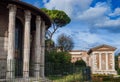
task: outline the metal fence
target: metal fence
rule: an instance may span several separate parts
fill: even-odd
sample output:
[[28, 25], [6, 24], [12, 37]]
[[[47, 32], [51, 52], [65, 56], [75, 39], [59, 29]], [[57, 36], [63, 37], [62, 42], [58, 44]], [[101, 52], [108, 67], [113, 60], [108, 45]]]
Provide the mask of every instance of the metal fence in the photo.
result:
[[[6, 78], [7, 72], [10, 72], [8, 71], [7, 70], [7, 63], [6, 59], [2, 59], [1, 61], [0, 59], [0, 82], [49, 82], [49, 80], [41, 78], [42, 77], [37, 77], [37, 78], [33, 76], [34, 71], [33, 66], [34, 68], [34, 64], [30, 63], [29, 74], [29, 78], [23, 78], [23, 72], [24, 74], [23, 69], [23, 62], [22, 61], [18, 61], [18, 60], [14, 62], [15, 67], [15, 71], [11, 72], [16, 75], [14, 76], [16, 77], [10, 78]], [[9, 62], [11, 62], [10, 60]], [[10, 75], [12, 75], [11, 73]]]
[[15, 61], [15, 72], [14, 70], [15, 77], [11, 79], [6, 79], [7, 69], [6, 70], [7, 63], [6, 65], [6, 60], [0, 60], [0, 82], [51, 82], [49, 81], [56, 82], [77, 82], [90, 81], [91, 77], [90, 79], [90, 69], [89, 67], [85, 68], [87, 67], [75, 66], [74, 64], [70, 64], [56, 63], [58, 64], [54, 63], [46, 63], [45, 66], [45, 74], [46, 78], [49, 78], [47, 79], [43, 79], [39, 77], [40, 78], [35, 78], [33, 75], [34, 71], [33, 66], [34, 68], [34, 63], [30, 63], [29, 74], [30, 74], [29, 76], [31, 77], [27, 78], [23, 78], [23, 72], [22, 67], [23, 69], [23, 63], [20, 61], [21, 62]]
[[79, 65], [76, 66], [75, 64], [70, 64], [56, 63], [58, 64], [54, 63], [47, 63], [45, 67], [47, 67], [45, 69], [45, 73], [46, 77], [47, 77], [54, 82], [82, 82], [86, 81], [90, 82], [91, 80], [91, 72], [90, 67], [82, 67]]

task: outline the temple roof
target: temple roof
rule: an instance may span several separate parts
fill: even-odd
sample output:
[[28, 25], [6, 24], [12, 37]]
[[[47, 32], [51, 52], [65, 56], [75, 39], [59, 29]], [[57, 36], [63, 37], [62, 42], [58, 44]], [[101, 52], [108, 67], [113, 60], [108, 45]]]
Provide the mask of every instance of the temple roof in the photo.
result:
[[71, 50], [68, 52], [86, 52], [88, 51], [82, 50]]
[[116, 48], [109, 45], [103, 44], [104, 45], [97, 46], [93, 48], [91, 48], [88, 52], [88, 54], [92, 53], [94, 51], [115, 51], [116, 49]]
[[45, 23], [49, 28], [51, 25], [51, 21], [48, 15], [43, 12], [43, 11], [36, 7], [27, 3], [23, 2], [20, 0], [0, 0], [0, 2], [3, 2], [7, 4], [14, 4], [19, 6], [24, 9], [29, 10], [37, 15], [43, 16], [42, 17], [45, 22]]

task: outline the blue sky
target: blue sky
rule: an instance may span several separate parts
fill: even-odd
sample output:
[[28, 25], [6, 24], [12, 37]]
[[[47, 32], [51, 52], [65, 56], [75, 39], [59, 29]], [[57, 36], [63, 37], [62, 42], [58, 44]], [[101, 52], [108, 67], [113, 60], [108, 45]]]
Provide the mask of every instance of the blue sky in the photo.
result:
[[56, 41], [57, 36], [63, 33], [67, 35], [72, 37], [74, 40], [75, 45], [74, 50], [78, 50], [83, 49], [87, 50], [92, 47], [103, 44], [107, 44], [119, 48], [117, 49], [119, 52], [120, 48], [120, 0], [22, 0], [26, 2], [34, 5], [41, 8], [44, 7], [50, 9], [56, 9], [65, 11], [68, 14], [72, 21], [71, 22], [71, 23], [62, 28], [59, 29], [53, 37], [54, 41]]

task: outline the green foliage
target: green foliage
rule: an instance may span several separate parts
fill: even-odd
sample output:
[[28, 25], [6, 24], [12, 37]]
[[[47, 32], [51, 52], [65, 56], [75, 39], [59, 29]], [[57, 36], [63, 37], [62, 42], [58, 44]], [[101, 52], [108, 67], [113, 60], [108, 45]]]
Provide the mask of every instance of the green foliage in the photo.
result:
[[53, 81], [51, 82], [82, 82], [82, 74], [80, 73], [74, 73], [76, 74], [72, 74], [64, 76], [53, 76], [47, 77], [51, 80]]
[[46, 54], [45, 59], [45, 64], [46, 62], [45, 67], [45, 73], [47, 76], [50, 75], [56, 75], [60, 74], [63, 75], [64, 73], [68, 73], [70, 70], [70, 68], [69, 68], [71, 64], [70, 60], [71, 62], [71, 56], [66, 52], [59, 52], [52, 50], [54, 51], [46, 52], [45, 56]]
[[118, 70], [118, 55], [115, 55], [115, 69]]
[[53, 30], [48, 30], [46, 34], [46, 37], [50, 39], [52, 39], [52, 38], [54, 34], [59, 28], [64, 26], [70, 23], [71, 19], [69, 17], [64, 11], [56, 10], [49, 10], [45, 8], [40, 9], [47, 14], [51, 19], [52, 23], [52, 27], [50, 28]]
[[117, 71], [118, 75], [120, 75], [120, 68], [118, 68]]
[[52, 19], [53, 23], [57, 24], [55, 25], [59, 27], [60, 27], [64, 26], [69, 23], [70, 23], [71, 20], [68, 16], [64, 11], [56, 10], [49, 10], [45, 8], [40, 9], [43, 11]]
[[71, 56], [66, 52], [57, 52], [56, 50], [52, 50], [54, 51], [46, 52], [46, 62], [57, 63], [70, 63], [71, 59]]
[[86, 67], [86, 65], [85, 61], [81, 59], [81, 60], [76, 61], [75, 64], [76, 66], [85, 67]]
[[120, 68], [118, 66], [118, 56], [120, 56], [120, 53], [117, 54], [119, 55], [115, 55], [115, 68], [117, 71], [118, 75], [120, 75]]
[[45, 40], [45, 45], [46, 49], [45, 47], [46, 51], [50, 51], [50, 50], [54, 49], [55, 45], [54, 41], [50, 39], [46, 39], [48, 40]]

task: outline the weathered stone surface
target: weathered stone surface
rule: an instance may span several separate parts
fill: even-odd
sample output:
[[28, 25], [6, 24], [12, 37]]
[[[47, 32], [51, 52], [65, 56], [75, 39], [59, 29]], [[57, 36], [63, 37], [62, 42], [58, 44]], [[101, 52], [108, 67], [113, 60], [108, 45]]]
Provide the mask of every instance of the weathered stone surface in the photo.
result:
[[40, 75], [43, 79], [45, 77], [44, 72], [45, 72], [44, 67], [45, 69], [45, 64], [44, 66], [45, 62], [44, 64], [45, 60], [44, 61], [45, 53], [45, 28], [46, 30], [45, 22], [43, 20], [42, 22], [41, 35], [42, 36], [41, 39], [41, 60], [40, 71]]
[[[0, 3], [0, 73], [3, 72], [4, 72], [5, 77], [7, 72], [7, 79], [12, 79], [15, 81], [14, 79], [16, 78], [15, 75], [15, 65], [18, 66], [20, 66], [15, 64], [17, 62], [15, 62], [16, 60], [22, 62], [23, 65], [20, 65], [23, 70], [19, 72], [23, 72], [23, 75], [24, 79], [27, 78], [29, 78], [29, 72], [32, 67], [31, 68], [30, 65], [31, 61], [31, 57], [35, 57], [30, 55], [36, 55], [31, 53], [34, 53], [30, 51], [33, 49], [32, 48], [31, 44], [32, 36], [33, 38], [32, 32], [35, 32], [37, 36], [36, 41], [36, 45], [35, 42], [34, 41], [33, 46], [35, 43], [35, 50], [37, 51], [33, 51], [37, 54], [36, 57], [36, 63], [39, 63], [39, 65], [35, 65], [36, 70], [39, 70], [38, 71], [39, 73], [36, 73], [36, 77], [40, 77], [40, 72], [41, 72], [43, 78], [44, 76], [44, 49], [43, 47], [42, 54], [40, 54], [41, 52], [41, 47], [45, 46], [46, 45], [41, 45], [45, 39], [45, 28], [43, 25], [42, 27], [39, 20], [43, 21], [45, 26], [45, 24], [49, 26], [50, 26], [50, 22], [49, 17], [38, 9], [33, 6], [20, 1], [14, 2], [15, 0], [10, 1], [6, 1], [2, 0]], [[40, 70], [40, 63], [41, 65], [42, 69], [42, 73]], [[22, 28], [22, 32], [18, 29], [18, 28]], [[43, 33], [43, 37], [41, 33], [40, 33], [41, 31], [42, 30], [44, 34]], [[38, 15], [39, 16], [38, 19], [37, 20], [35, 19]], [[3, 78], [3, 76], [1, 73], [0, 76], [1, 77]], [[41, 27], [36, 29], [35, 27]], [[15, 47], [18, 46], [20, 47], [17, 48]], [[42, 56], [42, 61], [40, 61]], [[41, 28], [44, 28], [43, 31]], [[20, 31], [20, 34], [17, 32]], [[40, 17], [42, 18], [39, 19], [39, 17]], [[20, 41], [16, 41], [19, 40], [21, 40]], [[19, 46], [19, 45], [23, 45], [21, 46]], [[35, 71], [35, 70], [33, 70], [31, 71]], [[4, 82], [3, 79], [2, 82]], [[37, 21], [36, 23], [34, 22]], [[42, 42], [41, 44], [39, 43]], [[41, 30], [39, 30], [40, 28]], [[32, 63], [34, 63], [33, 61]], [[30, 69], [28, 68], [30, 67]], [[18, 36], [19, 35], [21, 36]]]
[[16, 5], [10, 5], [12, 4], [8, 5], [9, 9], [9, 19], [8, 32], [8, 49], [7, 62], [7, 78], [14, 78], [15, 76], [14, 71], [15, 69], [14, 62], [15, 48], [15, 26], [16, 12], [17, 8]]
[[41, 40], [41, 31], [40, 31], [42, 27], [41, 26], [41, 18], [42, 17], [38, 16], [36, 18], [36, 26], [35, 39], [35, 55], [34, 53], [35, 57], [34, 67], [35, 65], [34, 70], [35, 70], [34, 73], [35, 78], [36, 77], [40, 77], [40, 62], [41, 58], [40, 60], [41, 56], [40, 58], [41, 52], [41, 42], [40, 44]]
[[28, 78], [29, 76], [29, 65], [30, 51], [30, 31], [31, 25], [30, 27], [31, 23], [30, 25], [31, 19], [31, 12], [27, 10], [25, 12], [25, 22], [24, 35], [24, 55], [23, 59], [24, 57], [23, 62], [23, 76], [24, 78]]

